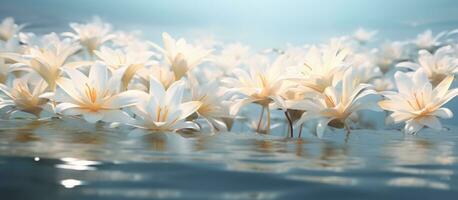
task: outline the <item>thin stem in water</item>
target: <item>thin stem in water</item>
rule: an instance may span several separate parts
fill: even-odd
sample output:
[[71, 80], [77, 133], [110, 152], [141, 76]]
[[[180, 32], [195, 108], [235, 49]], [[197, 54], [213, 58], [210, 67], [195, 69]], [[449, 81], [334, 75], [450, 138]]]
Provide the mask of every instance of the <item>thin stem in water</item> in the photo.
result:
[[346, 132], [345, 139], [345, 143], [348, 143], [349, 138], [351, 129], [345, 124], [344, 127]]
[[301, 138], [303, 126], [303, 124], [300, 125], [299, 136], [297, 137]]
[[286, 117], [288, 121], [289, 126], [290, 136], [292, 139], [294, 136], [292, 122], [290, 117], [287, 111], [284, 112]]
[[264, 111], [265, 107], [263, 105], [262, 108], [260, 118], [258, 122], [256, 132], [260, 132], [259, 131], [262, 121], [264, 113]]
[[267, 112], [267, 131], [266, 129], [267, 134], [270, 134], [271, 118], [270, 115], [270, 110], [269, 105], [266, 106]]

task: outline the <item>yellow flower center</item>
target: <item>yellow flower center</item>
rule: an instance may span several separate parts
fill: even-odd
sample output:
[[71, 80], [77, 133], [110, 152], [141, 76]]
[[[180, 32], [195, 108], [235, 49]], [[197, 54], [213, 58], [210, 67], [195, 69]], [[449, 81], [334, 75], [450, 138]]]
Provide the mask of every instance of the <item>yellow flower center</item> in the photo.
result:
[[87, 102], [82, 102], [82, 104], [81, 106], [86, 109], [88, 109], [92, 111], [97, 111], [101, 109], [104, 109], [103, 104], [103, 102], [111, 97], [111, 96], [108, 91], [102, 92], [104, 93], [97, 92], [97, 90], [93, 87], [86, 83], [85, 86], [85, 90], [84, 92], [86, 96], [89, 101]]
[[95, 102], [97, 99], [97, 93], [96, 89], [90, 86], [87, 83], [85, 84], [86, 88], [85, 93], [88, 98], [92, 103], [96, 103]]
[[407, 101], [412, 108], [416, 110], [420, 110], [425, 107], [423, 99], [423, 94], [424, 93], [420, 92], [420, 95], [415, 92], [413, 95], [414, 98]]
[[163, 107], [158, 106], [156, 110], [156, 120], [159, 122], [164, 122], [166, 121], [169, 114], [169, 110], [167, 106]]
[[20, 110], [31, 113], [37, 115], [42, 111], [41, 105], [46, 104], [46, 100], [44, 99], [39, 98], [30, 93], [29, 89], [26, 83], [18, 83], [12, 92], [12, 96], [14, 97], [14, 101], [16, 105]]

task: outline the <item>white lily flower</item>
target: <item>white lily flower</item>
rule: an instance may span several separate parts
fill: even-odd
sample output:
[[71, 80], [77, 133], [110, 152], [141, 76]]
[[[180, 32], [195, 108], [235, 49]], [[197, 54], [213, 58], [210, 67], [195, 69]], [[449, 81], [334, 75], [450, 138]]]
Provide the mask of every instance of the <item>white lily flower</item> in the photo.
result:
[[1, 41], [0, 39], [0, 83], [6, 84], [7, 79], [10, 73], [10, 66], [16, 62], [16, 61], [12, 60], [7, 57], [3, 57], [2, 55], [10, 53], [18, 53], [22, 52], [23, 48], [21, 48], [20, 43], [17, 37], [15, 36], [6, 41]]
[[425, 50], [420, 50], [419, 52], [418, 63], [408, 62], [403, 62], [396, 65], [398, 67], [405, 67], [415, 71], [421, 68], [427, 75], [433, 86], [438, 84], [446, 77], [454, 74], [458, 74], [458, 60], [454, 54], [456, 53], [451, 46], [445, 46], [440, 48], [433, 54]]
[[331, 86], [325, 89], [323, 93], [311, 98], [296, 102], [287, 106], [290, 108], [296, 110], [301, 110], [305, 111], [297, 122], [296, 126], [300, 125], [309, 120], [315, 119], [318, 120], [316, 128], [316, 134], [320, 137], [322, 137], [327, 126], [338, 128], [346, 128], [348, 131], [350, 127], [349, 124], [351, 119], [357, 119], [357, 112], [361, 110], [369, 110], [380, 111], [374, 99], [364, 98], [377, 93], [374, 90], [370, 89], [370, 85], [357, 83], [359, 82], [354, 80], [357, 75], [354, 70], [351, 68], [344, 73], [341, 83], [341, 88]]
[[404, 60], [408, 59], [407, 58], [405, 54], [404, 43], [400, 42], [385, 42], [381, 47], [376, 53], [375, 60], [376, 65], [378, 66], [383, 74], [385, 74], [392, 69], [397, 62]]
[[82, 116], [84, 120], [93, 123], [98, 121], [113, 122], [118, 122], [129, 123], [133, 119], [124, 111], [120, 109], [135, 105], [139, 100], [138, 95], [142, 95], [142, 92], [137, 90], [131, 90], [123, 92], [119, 92], [120, 82], [120, 77], [115, 75], [110, 76], [106, 65], [100, 62], [96, 62], [91, 68], [88, 76], [75, 69], [66, 69], [65, 71], [69, 78], [62, 78], [57, 81], [58, 88], [54, 94], [48, 97], [57, 103], [55, 110], [58, 113], [68, 116]]
[[395, 60], [400, 60], [405, 59], [406, 55], [405, 54], [405, 42], [402, 42], [397, 41], [393, 42], [386, 42], [382, 44], [381, 48], [381, 52], [384, 57], [388, 57]]
[[175, 131], [183, 129], [199, 129], [199, 126], [195, 123], [191, 121], [186, 121], [186, 118], [196, 112], [202, 104], [200, 102], [196, 101], [183, 102], [183, 94], [186, 86], [183, 80], [175, 82], [166, 90], [160, 82], [154, 78], [151, 77], [149, 94], [145, 93], [137, 97], [141, 99], [139, 104], [131, 108], [132, 112], [136, 115], [135, 121], [131, 125], [136, 127], [153, 131]]
[[25, 25], [19, 25], [15, 24], [14, 19], [11, 17], [6, 17], [0, 24], [0, 40], [4, 41], [8, 41], [9, 40], [21, 30], [24, 26]]
[[348, 62], [352, 64], [349, 65], [353, 66], [354, 71], [357, 75], [355, 77], [359, 83], [368, 83], [372, 81], [374, 79], [378, 77], [381, 77], [383, 74], [380, 69], [374, 62], [374, 55], [371, 53], [356, 53], [349, 57]]
[[362, 28], [358, 28], [355, 32], [353, 36], [354, 38], [355, 39], [362, 44], [363, 44], [369, 41], [376, 35], [378, 31], [374, 30], [372, 31], [366, 30]]
[[146, 49], [150, 46], [146, 44], [141, 40], [139, 38], [140, 34], [141, 36], [141, 31], [133, 31], [131, 32], [117, 31], [112, 39], [112, 40], [115, 46], [124, 47], [128, 47], [133, 45], [136, 46], [141, 43], [145, 44], [144, 46], [145, 48], [143, 49]]
[[48, 86], [45, 81], [42, 80], [37, 83], [32, 84], [29, 79], [29, 77], [25, 77], [21, 78], [15, 79], [8, 85], [0, 84], [0, 109], [4, 108], [8, 108], [8, 113], [11, 114], [14, 112], [20, 111], [32, 114], [38, 117], [44, 108], [48, 100], [45, 98], [40, 97], [40, 95], [44, 94]]
[[189, 80], [191, 84], [191, 98], [193, 101], [197, 101], [201, 103], [201, 105], [197, 111], [198, 115], [206, 119], [213, 128], [222, 131], [227, 131], [228, 127], [225, 123], [225, 119], [231, 118], [229, 115], [229, 108], [225, 105], [224, 93], [219, 90], [219, 85], [217, 81], [213, 81], [205, 84], [200, 84], [194, 77], [190, 76]]
[[269, 131], [271, 123], [270, 114], [271, 114], [270, 105], [272, 103], [283, 108], [283, 100], [281, 96], [287, 88], [286, 88], [284, 83], [285, 77], [284, 75], [285, 71], [285, 67], [283, 64], [286, 58], [285, 55], [281, 55], [271, 64], [269, 66], [251, 67], [249, 72], [241, 69], [234, 69], [233, 73], [236, 77], [228, 77], [222, 80], [229, 88], [227, 92], [230, 93], [234, 93], [243, 95], [230, 107], [230, 115], [236, 115], [242, 106], [252, 103], [256, 103], [262, 105], [262, 110], [257, 130], [259, 131], [265, 109], [267, 112], [267, 125], [266, 130]]
[[418, 49], [424, 49], [431, 52], [432, 51], [437, 47], [441, 45], [440, 41], [439, 41], [446, 33], [447, 32], [442, 32], [435, 36], [433, 36], [433, 34], [431, 30], [426, 30], [426, 31], [418, 35], [416, 39], [414, 40], [414, 44], [416, 45]]
[[96, 17], [90, 22], [85, 24], [71, 23], [70, 26], [75, 33], [67, 32], [62, 34], [71, 37], [80, 42], [80, 44], [86, 48], [89, 54], [91, 54], [101, 46], [115, 37], [114, 35], [110, 33], [112, 29], [111, 25], [103, 22], [100, 18]]
[[144, 51], [137, 51], [136, 49], [122, 48], [113, 49], [108, 47], [101, 47], [101, 49], [94, 52], [98, 58], [106, 64], [109, 68], [114, 70], [124, 66], [137, 65], [144, 65], [148, 63], [153, 54], [152, 52]]
[[14, 53], [0, 53], [0, 57], [11, 59], [17, 62], [14, 66], [11, 66], [10, 71], [17, 71], [23, 70], [28, 71], [32, 70], [39, 74], [47, 83], [50, 89], [54, 90], [56, 86], [56, 81], [61, 77], [62, 68], [67, 67], [76, 67], [87, 64], [87, 62], [77, 62], [67, 63], [67, 60], [79, 50], [80, 46], [69, 39], [65, 39], [61, 40], [54, 32], [43, 37], [43, 46], [29, 46], [26, 50], [25, 55]]
[[208, 50], [200, 47], [189, 44], [182, 38], [176, 40], [167, 33], [163, 33], [162, 36], [164, 48], [161, 47], [153, 43], [150, 44], [161, 52], [164, 56], [166, 61], [171, 67], [172, 70], [175, 74], [177, 80], [186, 75], [186, 73], [194, 67], [200, 64], [206, 56], [207, 57], [213, 50]]
[[278, 100], [285, 89], [283, 85], [285, 78], [283, 75], [285, 71], [285, 66], [281, 65], [284, 59], [284, 56], [279, 56], [270, 66], [256, 67], [251, 67], [249, 72], [242, 69], [234, 69], [233, 73], [236, 77], [226, 77], [223, 81], [229, 88], [228, 92], [235, 92], [244, 95], [244, 98], [243, 98], [231, 107], [231, 115], [236, 114], [241, 107], [250, 103], [257, 103], [266, 108], [271, 102]]
[[153, 56], [153, 52], [143, 51], [137, 51], [134, 49], [127, 49], [129, 48], [121, 49], [112, 49], [107, 47], [103, 47], [98, 51], [94, 51], [95, 55], [108, 66], [110, 70], [114, 71], [122, 67], [127, 67], [123, 74], [122, 81], [122, 89], [125, 90], [127, 89], [128, 85], [138, 70], [144, 67], [150, 63], [149, 59]]
[[218, 55], [214, 55], [212, 58], [212, 62], [213, 62], [219, 67], [227, 74], [233, 69], [240, 66], [246, 58], [247, 59], [249, 55], [250, 57], [250, 47], [244, 45], [240, 43], [232, 43], [234, 44], [229, 44], [223, 47], [222, 52]]
[[157, 81], [161, 82], [161, 83], [165, 89], [167, 89], [176, 81], [175, 74], [170, 69], [168, 66], [158, 65], [152, 65], [154, 66], [142, 68], [138, 70], [136, 75], [138, 76], [140, 81], [146, 89], [145, 91], [149, 90], [150, 82], [151, 77], [155, 78]]
[[389, 91], [395, 89], [395, 86], [392, 80], [386, 77], [380, 77], [382, 78], [378, 78], [371, 81], [371, 83], [373, 86], [374, 90], [378, 91], [376, 92]]
[[320, 48], [313, 46], [307, 52], [303, 66], [299, 66], [290, 69], [290, 73], [297, 77], [298, 74], [300, 80], [301, 78], [300, 84], [318, 92], [322, 92], [328, 87], [333, 85], [333, 82], [338, 82], [341, 76], [348, 66], [345, 62], [345, 58], [350, 54], [350, 49], [343, 47], [340, 40], [332, 40], [331, 43]]
[[448, 108], [442, 108], [442, 106], [453, 98], [458, 95], [458, 89], [448, 90], [453, 81], [453, 76], [449, 75], [436, 86], [434, 88], [429, 81], [427, 75], [423, 69], [419, 69], [410, 76], [406, 73], [398, 72], [395, 75], [395, 81], [399, 92], [387, 92], [383, 95], [388, 99], [379, 102], [380, 107], [388, 111], [394, 112], [389, 116], [389, 120], [395, 123], [405, 122], [404, 132], [412, 134], [416, 133], [425, 126], [431, 128], [440, 130], [442, 126], [438, 118], [450, 118], [454, 115]]

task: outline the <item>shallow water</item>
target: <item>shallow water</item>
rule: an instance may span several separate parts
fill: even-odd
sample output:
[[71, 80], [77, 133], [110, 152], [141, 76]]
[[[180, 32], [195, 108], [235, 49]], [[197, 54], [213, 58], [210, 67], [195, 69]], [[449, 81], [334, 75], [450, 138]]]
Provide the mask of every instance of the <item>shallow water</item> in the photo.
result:
[[286, 139], [282, 137], [244, 133], [226, 133], [215, 135], [200, 135], [168, 133], [160, 134], [138, 135], [126, 128], [110, 129], [101, 125], [91, 125], [75, 120], [54, 120], [44, 122], [0, 121], [0, 193], [4, 199], [144, 199], [152, 198], [165, 199], [301, 199], [318, 196], [322, 199], [384, 199], [388, 198], [399, 199], [452, 199], [458, 194], [457, 163], [458, 127], [448, 126], [449, 130], [440, 132], [425, 130], [415, 136], [405, 135], [397, 131], [355, 130], [347, 137], [341, 132], [331, 132], [322, 140], [307, 135], [302, 139]]

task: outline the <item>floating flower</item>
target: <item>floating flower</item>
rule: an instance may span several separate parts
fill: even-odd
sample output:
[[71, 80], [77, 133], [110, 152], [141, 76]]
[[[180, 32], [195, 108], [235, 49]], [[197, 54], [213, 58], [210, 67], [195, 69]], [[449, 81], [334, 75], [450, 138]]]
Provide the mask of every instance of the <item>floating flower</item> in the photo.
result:
[[327, 87], [324, 92], [313, 97], [288, 105], [289, 108], [296, 110], [301, 110], [305, 111], [295, 125], [300, 125], [309, 120], [317, 119], [317, 124], [315, 129], [316, 133], [319, 137], [322, 137], [325, 131], [327, 126], [338, 128], [343, 128], [350, 129], [350, 120], [354, 120], [357, 119], [357, 112], [361, 110], [371, 110], [378, 111], [379, 109], [374, 99], [369, 98], [369, 95], [373, 95], [377, 93], [374, 90], [370, 89], [370, 85], [366, 84], [361, 84], [354, 80], [357, 75], [354, 70], [350, 68], [344, 73], [342, 81], [340, 83], [340, 88], [336, 86]]
[[362, 28], [360, 28], [356, 30], [353, 36], [359, 43], [363, 44], [371, 40], [377, 33], [377, 31], [376, 30], [372, 31], [369, 31]]
[[382, 78], [377, 78], [371, 81], [371, 83], [373, 86], [374, 90], [376, 90], [378, 92], [387, 91], [395, 89], [395, 87], [392, 80], [386, 77], [380, 77]]
[[395, 75], [395, 82], [399, 92], [387, 92], [383, 95], [388, 99], [379, 102], [380, 107], [393, 113], [389, 116], [389, 120], [395, 123], [405, 122], [404, 132], [414, 134], [424, 127], [428, 127], [439, 130], [443, 128], [438, 118], [450, 118], [454, 115], [448, 108], [442, 108], [442, 106], [453, 98], [458, 95], [458, 89], [448, 90], [454, 79], [452, 75], [450, 75], [443, 79], [437, 86], [433, 87], [429, 81], [427, 75], [423, 69], [419, 69], [410, 76], [406, 73], [398, 72]]
[[65, 39], [61, 40], [55, 33], [52, 33], [43, 37], [43, 46], [29, 46], [26, 50], [26, 54], [22, 55], [15, 53], [0, 53], [0, 57], [8, 58], [16, 61], [17, 63], [9, 70], [16, 71], [21, 70], [28, 71], [32, 70], [39, 74], [47, 83], [52, 91], [56, 86], [56, 81], [60, 78], [63, 67], [76, 67], [88, 64], [87, 62], [79, 62], [67, 63], [67, 60], [80, 49], [80, 46], [69, 39]]
[[0, 84], [1, 83], [5, 84], [10, 73], [10, 67], [15, 61], [8, 58], [2, 57], [1, 55], [7, 53], [19, 53], [23, 50], [22, 49], [19, 44], [20, 44], [18, 38], [16, 37], [12, 37], [14, 38], [11, 38], [7, 41], [0, 41]]
[[268, 132], [270, 128], [270, 111], [269, 104], [273, 102], [277, 104], [282, 104], [281, 94], [287, 89], [283, 85], [285, 78], [283, 75], [285, 71], [285, 66], [282, 64], [285, 58], [284, 56], [279, 56], [273, 63], [268, 66], [251, 67], [249, 72], [242, 69], [234, 69], [233, 73], [236, 77], [229, 77], [224, 79], [223, 82], [231, 88], [227, 92], [244, 95], [236, 101], [230, 108], [230, 115], [236, 115], [240, 108], [250, 103], [256, 103], [262, 106], [260, 121], [262, 121], [264, 110], [267, 110], [267, 128]]
[[398, 42], [387, 42], [382, 45], [380, 49], [376, 51], [376, 62], [375, 60], [376, 65], [380, 68], [381, 72], [385, 74], [392, 69], [396, 63], [407, 59], [405, 53], [404, 43]]
[[131, 90], [123, 92], [119, 92], [120, 82], [120, 77], [115, 75], [110, 75], [106, 65], [100, 62], [96, 62], [90, 69], [88, 77], [76, 69], [66, 69], [65, 71], [69, 78], [62, 78], [57, 81], [59, 87], [54, 94], [48, 97], [57, 103], [55, 111], [60, 114], [70, 116], [82, 116], [87, 122], [94, 123], [99, 121], [112, 122], [118, 122], [129, 123], [132, 119], [126, 112], [120, 109], [132, 106], [139, 102], [139, 95], [144, 94], [140, 91], [136, 90]]
[[181, 79], [181, 77], [185, 76], [188, 71], [202, 62], [205, 57], [209, 55], [213, 51], [196, 46], [187, 43], [183, 38], [176, 40], [167, 33], [163, 33], [162, 36], [164, 47], [164, 49], [154, 43], [150, 43], [163, 54], [168, 65], [170, 65], [172, 70], [175, 74], [177, 80]]
[[191, 99], [201, 103], [201, 105], [197, 111], [198, 115], [206, 119], [213, 128], [220, 131], [228, 131], [228, 124], [225, 123], [226, 120], [230, 119], [228, 106], [223, 103], [225, 103], [224, 94], [219, 88], [219, 83], [216, 81], [209, 82], [205, 84], [201, 84], [195, 79], [190, 76], [191, 94]]
[[143, 51], [139, 51], [135, 49], [131, 49], [127, 48], [114, 50], [110, 48], [106, 47], [102, 47], [99, 51], [94, 51], [96, 56], [108, 66], [112, 70], [116, 70], [122, 67], [127, 67], [123, 74], [122, 81], [122, 89], [125, 90], [127, 89], [128, 85], [138, 70], [144, 67], [150, 63], [149, 59], [153, 56], [153, 52]]
[[432, 51], [437, 47], [439, 47], [441, 44], [440, 40], [446, 33], [447, 32], [442, 32], [437, 35], [438, 36], [433, 36], [433, 34], [431, 30], [428, 30], [418, 35], [416, 39], [414, 40], [414, 44], [416, 45], [418, 49], [424, 49], [431, 52]]
[[212, 58], [212, 62], [216, 64], [219, 67], [227, 74], [233, 69], [240, 66], [244, 61], [246, 59], [247, 59], [250, 54], [250, 47], [242, 44], [240, 43], [232, 43], [234, 44], [229, 44], [223, 47], [222, 52], [218, 55], [214, 55]]
[[196, 101], [183, 102], [183, 95], [186, 85], [183, 80], [175, 82], [166, 90], [160, 82], [154, 78], [151, 77], [149, 94], [145, 93], [136, 97], [142, 100], [135, 106], [131, 108], [132, 112], [136, 115], [134, 122], [130, 123], [133, 126], [143, 129], [147, 129], [153, 131], [175, 131], [183, 129], [199, 129], [199, 126], [195, 123], [191, 121], [186, 121], [186, 118], [196, 112], [202, 104], [200, 102]]
[[433, 54], [425, 50], [420, 50], [419, 52], [418, 63], [408, 62], [404, 62], [397, 64], [397, 67], [405, 67], [415, 71], [421, 68], [427, 75], [433, 86], [438, 84], [446, 77], [450, 75], [458, 73], [458, 64], [457, 59], [454, 55], [456, 52], [449, 46], [445, 46], [440, 48]]
[[6, 18], [5, 18], [0, 25], [0, 40], [4, 41], [8, 41], [9, 40], [21, 30], [24, 26], [25, 25], [19, 25], [15, 24], [14, 19], [10, 17]]
[[251, 67], [249, 72], [242, 69], [234, 69], [233, 71], [234, 77], [229, 77], [225, 78], [223, 82], [230, 87], [229, 92], [233, 92], [242, 94], [246, 98], [243, 98], [236, 104], [231, 108], [231, 113], [234, 114], [244, 105], [251, 103], [257, 103], [265, 107], [272, 102], [277, 100], [282, 92], [284, 88], [282, 86], [284, 81], [286, 77], [282, 76], [283, 73], [284, 75], [285, 67], [281, 64], [283, 57], [279, 56], [270, 66], [264, 67]]
[[40, 95], [44, 94], [48, 86], [45, 81], [41, 80], [36, 83], [32, 83], [29, 78], [31, 77], [29, 76], [21, 78], [12, 80], [9, 85], [0, 84], [0, 109], [4, 108], [8, 108], [8, 113], [11, 114], [18, 111], [29, 113], [39, 117], [46, 104], [49, 101], [45, 98], [40, 97]]
[[162, 84], [164, 88], [168, 89], [176, 80], [175, 75], [169, 68], [168, 66], [156, 65], [154, 65], [150, 68], [143, 68], [138, 71], [137, 76], [138, 74], [142, 81], [146, 86], [148, 89], [150, 84], [149, 81], [152, 76], [154, 78]]
[[291, 73], [296, 76], [300, 79], [300, 84], [318, 92], [322, 92], [329, 86], [333, 85], [333, 81], [338, 82], [341, 76], [348, 66], [345, 62], [345, 58], [350, 54], [350, 50], [342, 46], [342, 41], [337, 39], [331, 41], [331, 43], [320, 48], [313, 46], [309, 49], [304, 60], [304, 64], [295, 68], [291, 68]]
[[113, 42], [115, 46], [122, 47], [128, 47], [133, 45], [135, 46], [141, 43], [145, 44], [145, 46], [144, 44], [145, 49], [150, 46], [146, 44], [143, 41], [138, 38], [141, 34], [141, 32], [140, 31], [126, 32], [120, 31], [115, 33], [113, 39], [112, 37], [112, 42]]
[[102, 45], [108, 41], [109, 41], [116, 36], [110, 33], [112, 28], [110, 24], [103, 22], [100, 18], [96, 17], [90, 22], [85, 24], [71, 23], [70, 26], [75, 33], [67, 32], [62, 34], [70, 37], [80, 42], [80, 44], [86, 48], [88, 52], [92, 55], [94, 51], [98, 49]]

